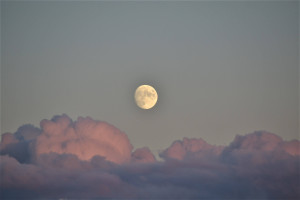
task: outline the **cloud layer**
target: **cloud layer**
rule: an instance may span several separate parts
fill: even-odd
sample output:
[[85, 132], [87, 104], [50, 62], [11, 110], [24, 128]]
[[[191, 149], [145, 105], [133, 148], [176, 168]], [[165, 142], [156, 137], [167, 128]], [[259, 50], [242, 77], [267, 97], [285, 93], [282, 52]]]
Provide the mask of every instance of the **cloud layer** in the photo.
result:
[[1, 199], [58, 199], [62, 198], [81, 199], [102, 199], [109, 198], [144, 199], [249, 199], [300, 199], [300, 193], [300, 144], [299, 140], [285, 141], [274, 134], [262, 131], [256, 132], [242, 136], [238, 135], [229, 146], [218, 146], [210, 145], [202, 139], [186, 138], [174, 142], [160, 154], [163, 161], [157, 161], [149, 148], [145, 147], [134, 150], [126, 134], [108, 123], [80, 117], [75, 122], [66, 115], [54, 117], [50, 120], [42, 120], [39, 128], [29, 125], [21, 126], [16, 133], [3, 133], [0, 145], [0, 164], [0, 195]]

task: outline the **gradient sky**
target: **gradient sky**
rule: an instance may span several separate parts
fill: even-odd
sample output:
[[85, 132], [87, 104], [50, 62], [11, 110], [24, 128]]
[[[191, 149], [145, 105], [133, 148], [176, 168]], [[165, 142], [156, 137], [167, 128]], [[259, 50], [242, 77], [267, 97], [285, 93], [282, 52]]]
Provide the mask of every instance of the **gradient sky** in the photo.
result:
[[[186, 137], [202, 138], [212, 144], [228, 144], [236, 134], [244, 134], [259, 130], [265, 130], [277, 134], [285, 139], [299, 139], [299, 67], [299, 37], [299, 1], [292, 2], [1, 2], [1, 132], [15, 132], [19, 126], [29, 123], [38, 126], [41, 119], [50, 119], [55, 115], [65, 113], [75, 120], [79, 116], [87, 116], [110, 123], [126, 133], [135, 148], [147, 146], [155, 153], [165, 147], [170, 145], [172, 141]], [[134, 104], [134, 91], [141, 84], [150, 84], [156, 88], [159, 96], [157, 105], [152, 110], [142, 110]]]

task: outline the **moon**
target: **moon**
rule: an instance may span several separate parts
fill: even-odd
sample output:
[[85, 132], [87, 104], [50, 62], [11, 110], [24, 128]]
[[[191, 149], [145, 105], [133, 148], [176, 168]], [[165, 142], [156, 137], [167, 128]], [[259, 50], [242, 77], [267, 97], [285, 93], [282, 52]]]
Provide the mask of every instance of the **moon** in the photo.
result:
[[138, 106], [143, 109], [151, 109], [156, 104], [158, 99], [158, 95], [156, 91], [152, 86], [148, 85], [142, 85], [138, 87], [135, 92], [135, 101], [137, 105]]

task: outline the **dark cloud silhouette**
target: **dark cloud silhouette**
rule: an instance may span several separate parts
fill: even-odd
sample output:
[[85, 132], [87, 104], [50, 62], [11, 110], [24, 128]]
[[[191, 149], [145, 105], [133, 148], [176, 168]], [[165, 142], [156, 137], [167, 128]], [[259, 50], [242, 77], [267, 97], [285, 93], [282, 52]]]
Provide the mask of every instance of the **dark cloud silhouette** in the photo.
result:
[[300, 164], [300, 144], [299, 140], [286, 141], [274, 134], [263, 131], [259, 131], [242, 136], [238, 135], [229, 146], [220, 146], [210, 145], [202, 139], [192, 139], [186, 138], [174, 142], [160, 154], [162, 161], [156, 160], [149, 148], [145, 147], [134, 150], [126, 134], [115, 127], [107, 123], [81, 117], [73, 122], [66, 114], [49, 120], [41, 120], [41, 129], [30, 125], [21, 126], [16, 133], [4, 133], [0, 144], [1, 157], [0, 162], [0, 194], [1, 199], [103, 199], [111, 198], [124, 199], [300, 199]]

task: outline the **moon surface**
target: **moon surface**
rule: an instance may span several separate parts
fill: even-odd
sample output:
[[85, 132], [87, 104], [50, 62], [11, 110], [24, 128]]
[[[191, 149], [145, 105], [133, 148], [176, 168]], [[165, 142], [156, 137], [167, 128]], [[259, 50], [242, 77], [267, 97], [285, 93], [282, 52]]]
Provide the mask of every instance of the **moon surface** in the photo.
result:
[[137, 105], [138, 106], [143, 109], [150, 109], [157, 103], [158, 95], [156, 91], [152, 86], [148, 85], [142, 85], [138, 87], [135, 92], [135, 101]]

